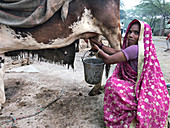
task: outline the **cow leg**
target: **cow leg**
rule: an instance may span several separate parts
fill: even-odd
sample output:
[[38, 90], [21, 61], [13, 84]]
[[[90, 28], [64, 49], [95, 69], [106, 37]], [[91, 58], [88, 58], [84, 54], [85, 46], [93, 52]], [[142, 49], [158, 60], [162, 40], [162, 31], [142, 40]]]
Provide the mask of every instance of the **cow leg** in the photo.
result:
[[5, 101], [5, 97], [4, 84], [4, 72], [5, 74], [4, 65], [4, 57], [5, 59], [4, 55], [0, 55], [0, 110], [1, 108], [2, 103], [6, 102]]
[[79, 44], [80, 40], [79, 39], [74, 41], [75, 45], [75, 51], [78, 52], [79, 52]]

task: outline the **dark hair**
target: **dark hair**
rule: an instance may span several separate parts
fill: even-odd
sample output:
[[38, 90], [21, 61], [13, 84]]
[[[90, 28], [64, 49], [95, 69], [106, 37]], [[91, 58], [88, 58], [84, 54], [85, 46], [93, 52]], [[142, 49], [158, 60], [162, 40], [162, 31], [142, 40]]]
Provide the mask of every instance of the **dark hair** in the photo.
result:
[[139, 28], [139, 31], [141, 26], [140, 22], [133, 22], [130, 27], [129, 30], [134, 24], [138, 24]]

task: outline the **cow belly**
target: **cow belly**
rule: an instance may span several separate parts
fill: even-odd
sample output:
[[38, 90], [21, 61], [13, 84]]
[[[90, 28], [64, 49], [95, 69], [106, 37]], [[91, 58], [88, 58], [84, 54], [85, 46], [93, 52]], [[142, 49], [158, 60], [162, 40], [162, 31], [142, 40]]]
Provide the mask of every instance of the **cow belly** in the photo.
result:
[[17, 34], [11, 29], [10, 29], [5, 26], [2, 26], [0, 30], [0, 54], [10, 51], [18, 50], [23, 49], [33, 50], [40, 49], [57, 48], [65, 47], [69, 45], [75, 41], [76, 39], [89, 37], [90, 35], [93, 36], [93, 34], [87, 34], [89, 33], [83, 34], [79, 33], [79, 35], [75, 35], [75, 34], [69, 36], [69, 37], [63, 39], [57, 38], [59, 39], [50, 40], [48, 44], [44, 44], [43, 42], [40, 43], [35, 40], [32, 36], [33, 35], [28, 34], [27, 37], [22, 37], [21, 35]]
[[8, 27], [4, 25], [1, 25], [0, 32], [0, 53], [4, 53], [10, 51], [25, 49], [31, 50], [40, 49], [55, 48], [59, 48], [67, 46], [73, 42], [75, 41], [76, 37], [70, 37], [63, 39], [57, 39], [49, 41], [49, 43], [47, 44], [42, 43], [44, 42], [37, 42], [36, 39], [34, 39], [30, 33], [26, 34], [26, 37], [22, 37], [22, 35], [18, 34], [15, 33], [15, 31]]
[[[85, 11], [82, 18], [78, 21], [73, 23], [69, 26], [69, 30], [70, 28], [72, 32], [68, 37], [65, 38], [59, 37], [55, 39], [49, 39], [49, 41], [48, 43], [38, 42], [36, 40], [31, 34], [26, 31], [25, 30], [24, 35], [23, 37], [23, 33], [19, 32], [17, 33], [12, 29], [9, 27], [5, 25], [1, 25], [0, 28], [0, 49], [0, 53], [17, 50], [24, 49], [32, 50], [37, 49], [57, 48], [59, 48], [67, 46], [74, 42], [76, 40], [82, 38], [86, 38], [90, 37], [86, 34], [89, 33], [96, 33], [101, 34], [100, 28], [95, 25], [94, 26], [94, 22], [89, 10], [85, 9]], [[45, 31], [43, 31], [46, 33], [49, 33]], [[37, 33], [39, 32], [38, 30]]]

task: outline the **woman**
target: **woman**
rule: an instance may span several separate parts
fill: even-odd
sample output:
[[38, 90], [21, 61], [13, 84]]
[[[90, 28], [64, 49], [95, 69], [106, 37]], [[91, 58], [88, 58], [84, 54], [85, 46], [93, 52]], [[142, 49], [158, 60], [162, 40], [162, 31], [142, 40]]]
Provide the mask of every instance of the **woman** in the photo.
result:
[[150, 26], [146, 23], [135, 19], [129, 25], [123, 42], [123, 46], [122, 50], [116, 50], [109, 47], [105, 46], [99, 42], [95, 41], [94, 39], [90, 39], [91, 41], [93, 51], [98, 51], [98, 57], [104, 60], [108, 64], [113, 64], [118, 63], [111, 77], [107, 81], [105, 86], [104, 107], [104, 119], [105, 123], [108, 128], [126, 128], [130, 127], [143, 128], [161, 128], [165, 127], [168, 115], [169, 103], [169, 96], [163, 76], [156, 53], [155, 47], [153, 43], [151, 30]]

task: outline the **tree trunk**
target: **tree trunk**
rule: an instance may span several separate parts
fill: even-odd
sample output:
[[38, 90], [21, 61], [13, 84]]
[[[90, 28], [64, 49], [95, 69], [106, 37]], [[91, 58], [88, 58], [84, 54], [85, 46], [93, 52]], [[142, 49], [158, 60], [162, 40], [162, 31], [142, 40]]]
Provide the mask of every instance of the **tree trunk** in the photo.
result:
[[[165, 17], [164, 13], [165, 15], [164, 11], [161, 17], [161, 21], [160, 28], [159, 36], [163, 36], [165, 32]], [[165, 0], [163, 0], [163, 9], [165, 6]]]
[[[165, 32], [165, 13], [163, 9], [163, 25], [162, 36], [164, 36]], [[163, 8], [165, 8], [165, 0], [163, 0]]]
[[162, 36], [162, 32], [163, 24], [163, 14], [161, 17], [161, 22], [160, 27], [159, 36]]

